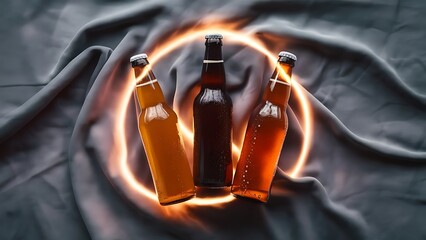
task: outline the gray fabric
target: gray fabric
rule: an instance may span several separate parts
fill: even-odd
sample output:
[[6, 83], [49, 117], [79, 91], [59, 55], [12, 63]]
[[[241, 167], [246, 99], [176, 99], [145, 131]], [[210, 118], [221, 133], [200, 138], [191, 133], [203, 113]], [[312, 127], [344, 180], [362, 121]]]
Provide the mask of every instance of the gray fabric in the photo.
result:
[[[1, 9], [0, 83], [0, 239], [305, 239], [426, 239], [426, 174], [426, 86], [424, 78], [426, 71], [426, 4], [422, 1], [232, 1], [96, 1], [7, 1]], [[294, 70], [304, 88], [314, 111], [314, 138], [307, 164], [300, 179], [292, 179], [279, 172], [274, 180], [270, 202], [264, 205], [237, 199], [220, 207], [190, 207], [182, 217], [167, 217], [150, 208], [149, 200], [134, 196], [108, 168], [108, 159], [116, 143], [111, 129], [115, 121], [115, 107], [130, 70], [128, 59], [132, 54], [150, 50], [162, 37], [178, 27], [195, 25], [206, 14], [220, 16], [230, 22], [241, 21], [241, 28], [255, 33], [274, 53], [284, 49], [295, 53], [299, 59]], [[224, 38], [228, 89], [234, 103], [234, 132], [241, 137], [251, 109], [256, 103], [272, 70], [262, 55], [244, 46], [227, 46]], [[204, 45], [195, 41], [179, 49], [156, 65], [154, 69], [169, 103], [184, 113], [182, 120], [190, 123], [192, 100], [188, 96], [197, 89]], [[137, 131], [134, 102], [127, 108], [126, 133], [129, 150], [129, 161], [139, 180], [152, 187], [144, 153]], [[290, 127], [279, 164], [284, 171], [290, 169], [300, 149], [303, 133], [297, 123], [300, 111], [296, 98], [291, 97], [289, 112]]]

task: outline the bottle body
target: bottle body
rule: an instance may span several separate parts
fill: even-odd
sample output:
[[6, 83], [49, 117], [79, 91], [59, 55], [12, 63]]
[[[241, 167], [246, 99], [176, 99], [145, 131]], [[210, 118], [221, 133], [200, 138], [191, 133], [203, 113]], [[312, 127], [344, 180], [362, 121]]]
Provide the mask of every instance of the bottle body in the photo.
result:
[[286, 134], [288, 126], [288, 121], [285, 109], [270, 102], [264, 100], [254, 111], [249, 120], [239, 162], [238, 162], [234, 179], [231, 190], [234, 195], [254, 199], [263, 202], [267, 202], [272, 181], [275, 174], [279, 158]]
[[193, 168], [194, 182], [197, 187], [209, 187], [213, 188], [228, 187], [232, 184], [232, 101], [226, 92], [226, 83], [224, 66], [222, 56], [222, 35], [206, 35], [206, 48], [201, 77], [201, 89], [194, 101], [193, 107], [194, 135], [194, 156]]
[[174, 111], [163, 102], [156, 105], [142, 109], [139, 119], [139, 131], [142, 138], [150, 169], [159, 201], [161, 205], [166, 205], [185, 200], [194, 196], [195, 190], [193, 181], [187, 157], [183, 147], [183, 141], [180, 134], [178, 126], [178, 120]]
[[232, 102], [230, 98], [226, 93], [219, 89], [213, 89], [205, 88], [196, 96], [193, 109], [194, 117], [194, 163], [193, 167], [194, 175], [194, 182], [196, 186], [203, 187], [223, 187], [230, 186], [232, 181]]
[[[182, 136], [179, 131], [178, 120], [176, 113], [165, 102], [163, 94], [159, 84], [151, 70], [148, 74], [136, 83], [135, 95], [141, 110], [138, 119], [139, 132], [142, 139], [152, 177], [160, 205], [166, 205], [184, 201], [194, 196], [195, 189], [188, 160], [184, 149]], [[134, 66], [135, 75], [137, 79], [140, 78], [146, 65], [143, 65], [142, 59], [142, 65]]]
[[248, 198], [263, 202], [267, 202], [269, 198], [272, 181], [275, 175], [281, 151], [286, 135], [288, 127], [288, 121], [286, 109], [291, 90], [291, 85], [290, 80], [292, 68], [296, 58], [293, 54], [286, 52], [281, 52], [277, 66], [266, 87], [261, 102], [254, 110], [249, 119], [241, 153], [237, 166], [231, 191], [236, 196]]

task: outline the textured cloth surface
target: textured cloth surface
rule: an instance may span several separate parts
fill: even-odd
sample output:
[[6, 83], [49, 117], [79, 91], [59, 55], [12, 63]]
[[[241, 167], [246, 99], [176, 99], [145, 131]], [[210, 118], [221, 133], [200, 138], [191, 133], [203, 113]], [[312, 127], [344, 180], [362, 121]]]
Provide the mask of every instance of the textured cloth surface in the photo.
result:
[[[323, 240], [336, 239], [415, 240], [426, 239], [426, 85], [426, 2], [418, 0], [378, 1], [120, 1], [93, 0], [89, 1], [6, 1], [0, 10], [0, 239], [262, 239]], [[311, 150], [300, 178], [292, 179], [279, 170], [272, 185], [272, 196], [266, 205], [238, 199], [218, 206], [189, 206], [184, 204], [164, 209], [151, 200], [132, 191], [123, 180], [116, 164], [117, 137], [113, 129], [117, 121], [118, 104], [132, 72], [128, 59], [133, 54], [151, 50], [176, 29], [195, 26], [208, 15], [212, 23], [237, 24], [242, 31], [251, 32], [274, 53], [285, 49], [299, 56], [293, 73], [305, 90], [314, 114], [314, 130]], [[234, 140], [240, 144], [250, 112], [259, 99], [273, 69], [263, 55], [246, 46], [228, 44], [224, 38], [224, 54], [228, 91], [233, 100]], [[192, 127], [192, 100], [198, 90], [204, 47], [201, 41], [191, 42], [172, 52], [153, 67], [168, 102], [180, 113], [181, 121]], [[152, 182], [137, 128], [134, 103], [131, 99], [126, 111], [125, 128], [128, 151], [126, 157], [136, 178], [152, 190]], [[300, 107], [293, 93], [288, 111], [290, 126], [278, 165], [285, 172], [293, 167], [299, 153], [304, 134], [300, 126]]]

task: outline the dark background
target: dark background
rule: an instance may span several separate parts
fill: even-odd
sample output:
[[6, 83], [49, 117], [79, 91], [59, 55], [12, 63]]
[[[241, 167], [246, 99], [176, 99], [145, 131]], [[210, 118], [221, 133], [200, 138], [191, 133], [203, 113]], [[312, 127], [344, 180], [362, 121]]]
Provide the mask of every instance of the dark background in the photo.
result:
[[[0, 12], [0, 239], [285, 239], [334, 239], [419, 240], [426, 239], [426, 78], [426, 2], [419, 0], [373, 1], [68, 1], [3, 1]], [[137, 196], [124, 186], [114, 166], [109, 164], [116, 142], [112, 127], [115, 121], [115, 106], [131, 69], [128, 60], [131, 55], [149, 50], [164, 37], [180, 27], [195, 26], [206, 15], [215, 16], [212, 21], [238, 22], [241, 29], [252, 32], [274, 52], [289, 50], [299, 57], [293, 72], [305, 88], [314, 112], [314, 137], [308, 161], [299, 179], [291, 179], [280, 173], [275, 178], [269, 203], [264, 205], [241, 200], [218, 206], [190, 207], [183, 210], [162, 210], [148, 199]], [[234, 129], [238, 136], [244, 133], [244, 125], [272, 70], [264, 56], [244, 46], [227, 45], [224, 38], [224, 54], [229, 92], [234, 102]], [[169, 103], [179, 109], [185, 122], [191, 124], [191, 94], [198, 85], [204, 46], [197, 41], [179, 49], [163, 60], [154, 69]], [[136, 127], [134, 107], [131, 103], [127, 112], [126, 125], [130, 164], [140, 180], [150, 186], [150, 177]], [[300, 112], [295, 98], [290, 99], [290, 128], [280, 161], [280, 167], [286, 171], [292, 166], [298, 153], [303, 135], [296, 122]]]

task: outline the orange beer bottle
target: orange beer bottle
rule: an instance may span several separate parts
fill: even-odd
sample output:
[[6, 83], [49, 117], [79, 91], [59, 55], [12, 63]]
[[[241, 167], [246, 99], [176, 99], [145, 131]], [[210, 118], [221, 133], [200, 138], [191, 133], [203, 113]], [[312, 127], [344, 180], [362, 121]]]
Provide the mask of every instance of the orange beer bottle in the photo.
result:
[[[136, 81], [135, 97], [140, 107], [141, 111], [138, 117], [139, 130], [147, 157], [151, 173], [158, 198], [161, 205], [166, 205], [184, 201], [193, 197], [195, 193], [195, 189], [188, 160], [184, 149], [183, 142], [179, 131], [177, 114], [166, 103], [160, 86], [149, 65], [146, 54], [140, 54], [131, 57], [130, 61], [134, 70]], [[144, 76], [142, 75], [147, 72]]]
[[263, 202], [267, 202], [270, 192], [271, 184], [276, 171], [278, 161], [287, 130], [288, 126], [288, 121], [286, 111], [291, 89], [290, 79], [295, 62], [297, 59], [294, 54], [287, 52], [280, 52], [277, 65], [264, 92], [261, 103], [256, 107], [251, 115], [248, 123], [244, 141], [239, 161], [237, 166], [231, 191], [234, 195], [254, 199]]
[[201, 76], [201, 90], [194, 100], [193, 106], [194, 134], [194, 149], [193, 162], [194, 182], [197, 187], [206, 187], [213, 188], [230, 187], [232, 179], [232, 101], [226, 92], [226, 82], [224, 65], [222, 55], [222, 35], [218, 34], [210, 34], [205, 36], [206, 39], [205, 44], [206, 47]]

